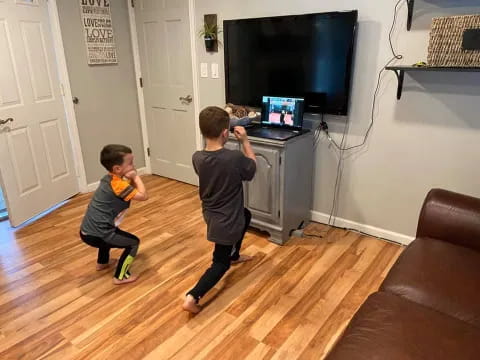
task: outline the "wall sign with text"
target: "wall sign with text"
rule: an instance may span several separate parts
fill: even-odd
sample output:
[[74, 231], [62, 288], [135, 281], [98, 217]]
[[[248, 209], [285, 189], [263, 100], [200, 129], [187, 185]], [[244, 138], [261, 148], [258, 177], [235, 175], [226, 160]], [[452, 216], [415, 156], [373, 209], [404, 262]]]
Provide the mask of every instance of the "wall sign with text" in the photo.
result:
[[83, 25], [89, 65], [108, 64], [117, 63], [117, 55], [110, 10], [110, 0], [80, 0]]

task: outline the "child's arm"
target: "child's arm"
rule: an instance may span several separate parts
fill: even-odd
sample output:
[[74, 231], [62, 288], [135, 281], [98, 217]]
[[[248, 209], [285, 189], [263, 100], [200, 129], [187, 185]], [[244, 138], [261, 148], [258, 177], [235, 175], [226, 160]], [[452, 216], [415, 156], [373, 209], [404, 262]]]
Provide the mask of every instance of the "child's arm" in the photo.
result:
[[132, 199], [134, 200], [141, 201], [145, 201], [148, 199], [148, 195], [146, 189], [146, 188], [142, 180], [135, 171], [132, 171], [124, 176], [128, 178], [132, 181], [132, 185], [136, 188], [137, 192], [136, 193], [133, 197]]
[[239, 164], [240, 174], [242, 181], [251, 181], [255, 175], [256, 171], [256, 157], [251, 145], [249, 141], [244, 127], [235, 127], [234, 132], [235, 135], [242, 145], [244, 157], [243, 155], [239, 160]]
[[251, 159], [256, 162], [256, 157], [254, 152], [248, 139], [245, 128], [240, 126], [238, 126], [234, 128], [234, 134], [239, 141], [241, 142], [243, 150], [245, 156]]
[[133, 183], [136, 188], [138, 192], [137, 193], [133, 198], [135, 200], [140, 201], [144, 201], [148, 200], [148, 196], [145, 185], [140, 177], [137, 174], [133, 180]]

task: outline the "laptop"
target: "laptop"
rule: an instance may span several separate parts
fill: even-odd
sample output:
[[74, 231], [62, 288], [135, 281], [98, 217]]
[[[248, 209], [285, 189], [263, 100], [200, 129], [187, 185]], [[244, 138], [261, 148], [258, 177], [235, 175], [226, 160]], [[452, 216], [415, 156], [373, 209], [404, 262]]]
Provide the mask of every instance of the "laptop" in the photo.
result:
[[253, 128], [247, 129], [248, 136], [284, 141], [304, 133], [302, 129], [303, 124], [304, 102], [304, 98], [274, 97], [265, 95], [262, 99], [262, 106], [261, 125]]

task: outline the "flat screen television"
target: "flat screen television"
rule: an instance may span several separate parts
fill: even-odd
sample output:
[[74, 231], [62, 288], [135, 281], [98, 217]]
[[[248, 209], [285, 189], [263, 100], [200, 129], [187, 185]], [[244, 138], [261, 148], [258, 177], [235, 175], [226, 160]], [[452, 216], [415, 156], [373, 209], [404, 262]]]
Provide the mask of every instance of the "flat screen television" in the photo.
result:
[[305, 112], [344, 115], [348, 113], [354, 44], [358, 15], [358, 11], [351, 11], [235, 20], [227, 20], [223, 21], [226, 86], [226, 99], [228, 103], [257, 107], [261, 107], [263, 95], [305, 98]]

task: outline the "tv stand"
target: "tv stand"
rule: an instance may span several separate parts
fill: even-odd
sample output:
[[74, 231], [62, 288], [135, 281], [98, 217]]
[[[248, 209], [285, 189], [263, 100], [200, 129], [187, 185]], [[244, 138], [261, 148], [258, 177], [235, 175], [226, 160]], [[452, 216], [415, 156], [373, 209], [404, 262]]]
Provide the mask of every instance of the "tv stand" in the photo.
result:
[[[249, 137], [253, 149], [257, 157], [257, 171], [254, 179], [244, 184], [245, 205], [252, 213], [252, 219], [251, 226], [269, 233], [271, 242], [281, 245], [285, 244], [288, 240], [292, 231], [298, 229], [301, 225], [310, 221], [311, 217], [313, 167], [314, 139], [312, 132], [308, 132], [285, 141], [280, 141], [253, 137]], [[232, 149], [240, 150], [240, 145], [232, 134], [225, 147]]]

